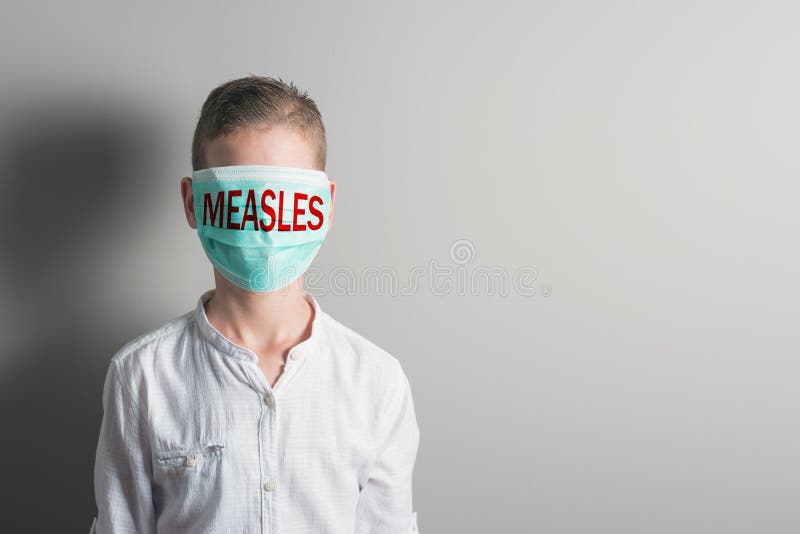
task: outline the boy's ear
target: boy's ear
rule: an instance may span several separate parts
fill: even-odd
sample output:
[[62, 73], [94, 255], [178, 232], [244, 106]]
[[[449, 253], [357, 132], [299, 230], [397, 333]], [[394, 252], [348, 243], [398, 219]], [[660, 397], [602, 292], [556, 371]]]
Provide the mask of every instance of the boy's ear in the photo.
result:
[[189, 225], [192, 229], [197, 229], [197, 224], [194, 211], [194, 200], [192, 186], [192, 179], [188, 176], [182, 178], [180, 184], [181, 196], [186, 218]]
[[335, 207], [336, 183], [334, 180], [330, 179], [331, 205], [331, 209], [329, 217], [329, 230], [333, 220], [333, 216]]

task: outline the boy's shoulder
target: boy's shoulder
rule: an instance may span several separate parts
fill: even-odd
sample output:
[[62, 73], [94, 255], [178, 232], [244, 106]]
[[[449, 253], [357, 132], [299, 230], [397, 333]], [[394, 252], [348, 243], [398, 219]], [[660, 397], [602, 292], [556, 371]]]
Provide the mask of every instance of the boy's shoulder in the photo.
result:
[[368, 339], [363, 335], [342, 323], [327, 313], [322, 311], [322, 320], [325, 326], [325, 336], [321, 341], [324, 345], [323, 349], [334, 353], [338, 362], [345, 362], [360, 368], [373, 369], [382, 373], [404, 374], [401, 364], [399, 359], [385, 349]]
[[332, 375], [343, 381], [341, 391], [359, 392], [368, 394], [369, 398], [365, 404], [373, 407], [377, 412], [385, 413], [387, 408], [402, 399], [410, 389], [408, 378], [399, 359], [361, 334], [323, 312], [323, 320], [325, 335], [321, 337], [322, 350], [328, 357], [324, 359], [336, 369]]
[[[384, 383], [401, 383], [407, 379], [399, 359], [383, 348], [334, 318], [323, 310], [319, 310], [322, 330], [319, 340], [320, 349], [334, 357], [327, 360], [344, 371], [346, 367], [351, 373]], [[194, 309], [172, 319], [161, 325], [139, 335], [124, 344], [111, 358], [111, 365], [120, 367], [123, 374], [134, 380], [143, 373], [150, 374], [157, 368], [169, 367], [179, 365], [180, 358], [171, 358], [170, 355], [178, 356], [185, 337], [190, 332], [194, 319]]]
[[172, 319], [135, 337], [123, 345], [111, 358], [111, 363], [124, 366], [132, 364], [134, 359], [139, 359], [147, 354], [154, 354], [157, 348], [164, 343], [168, 345], [172, 344], [174, 340], [180, 338], [190, 324], [192, 317], [192, 312], [190, 311]]

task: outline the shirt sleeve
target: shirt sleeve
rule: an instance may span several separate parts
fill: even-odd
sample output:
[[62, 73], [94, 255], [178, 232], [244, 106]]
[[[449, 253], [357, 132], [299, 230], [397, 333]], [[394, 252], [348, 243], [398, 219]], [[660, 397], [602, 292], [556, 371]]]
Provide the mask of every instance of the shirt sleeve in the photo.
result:
[[152, 459], [147, 430], [136, 403], [123, 376], [118, 359], [112, 359], [106, 377], [103, 390], [103, 416], [97, 448], [94, 470], [94, 487], [97, 513], [90, 530], [90, 534], [149, 534], [157, 532], [151, 486], [152, 472]]
[[356, 514], [356, 534], [417, 534], [416, 513], [412, 511], [412, 475], [419, 443], [419, 431], [409, 381], [395, 359], [396, 372], [391, 384], [387, 385], [386, 406], [379, 424], [382, 429], [376, 456], [368, 471], [366, 481], [361, 488]]

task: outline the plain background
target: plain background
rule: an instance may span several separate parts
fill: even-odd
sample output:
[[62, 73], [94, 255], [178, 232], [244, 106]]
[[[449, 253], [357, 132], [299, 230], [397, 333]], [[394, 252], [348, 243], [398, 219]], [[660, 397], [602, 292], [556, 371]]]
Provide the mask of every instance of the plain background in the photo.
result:
[[330, 142], [327, 171], [339, 184], [335, 225], [315, 264], [322, 271], [387, 267], [403, 276], [433, 260], [451, 266], [451, 245], [468, 239], [469, 268], [484, 266], [512, 273], [525, 266], [536, 268], [534, 296], [433, 291], [423, 286], [409, 295], [333, 293], [319, 297], [322, 309], [398, 357], [411, 381], [421, 434], [413, 500], [422, 533], [792, 533], [800, 529], [800, 343], [798, 325], [800, 121], [800, 8], [796, 2], [340, 2], [15, 3], [0, 8], [2, 222], [0, 391], [2, 395], [2, 523], [8, 532], [86, 532], [93, 516], [92, 469], [100, 421], [102, 381], [110, 358], [126, 341], [191, 309], [214, 280], [196, 235], [184, 222], [178, 180], [190, 172], [190, 139], [204, 98], [219, 83], [252, 73], [280, 77], [308, 90], [322, 111]]

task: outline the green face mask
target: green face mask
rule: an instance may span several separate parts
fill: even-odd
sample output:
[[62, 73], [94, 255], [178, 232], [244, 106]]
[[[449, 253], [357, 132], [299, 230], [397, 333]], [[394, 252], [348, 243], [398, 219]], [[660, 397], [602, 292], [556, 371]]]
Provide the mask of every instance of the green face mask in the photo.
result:
[[259, 165], [214, 167], [196, 171], [192, 174], [192, 185], [194, 196], [194, 210], [200, 240], [207, 256], [213, 265], [226, 279], [248, 291], [264, 293], [280, 290], [299, 277], [311, 264], [327, 234], [332, 204], [331, 193], [335, 186], [324, 171], [287, 167]]

